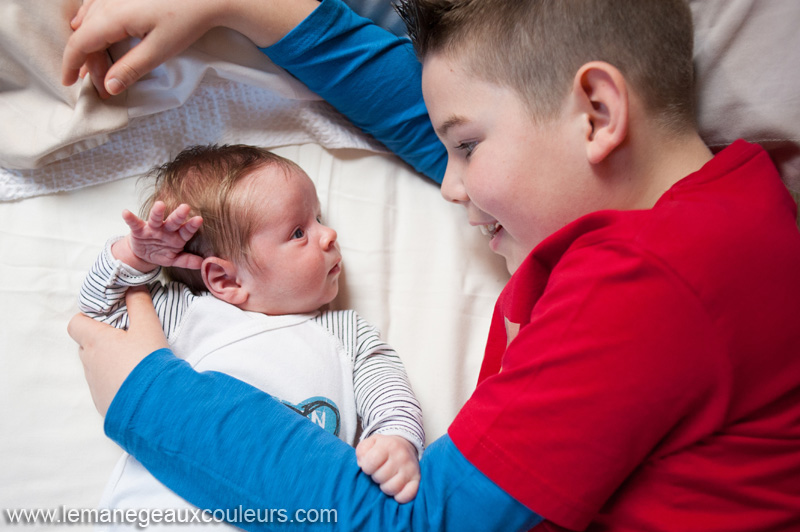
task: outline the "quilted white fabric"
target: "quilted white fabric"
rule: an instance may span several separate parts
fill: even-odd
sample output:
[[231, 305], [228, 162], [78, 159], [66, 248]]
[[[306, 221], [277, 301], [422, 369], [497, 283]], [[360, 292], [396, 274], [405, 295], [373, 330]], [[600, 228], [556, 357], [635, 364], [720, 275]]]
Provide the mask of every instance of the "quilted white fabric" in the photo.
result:
[[125, 128], [102, 136], [103, 142], [98, 146], [36, 168], [16, 169], [0, 167], [0, 199], [5, 201], [70, 190], [106, 182], [145, 172], [154, 166], [166, 162], [187, 146], [197, 144], [222, 143], [242, 143], [273, 147], [297, 144], [315, 143], [330, 149], [355, 148], [378, 152], [386, 151], [378, 142], [364, 135], [326, 102], [317, 99], [305, 100], [287, 98], [273, 91], [231, 80], [211, 79], [202, 83], [183, 105], [153, 114], [132, 118]]

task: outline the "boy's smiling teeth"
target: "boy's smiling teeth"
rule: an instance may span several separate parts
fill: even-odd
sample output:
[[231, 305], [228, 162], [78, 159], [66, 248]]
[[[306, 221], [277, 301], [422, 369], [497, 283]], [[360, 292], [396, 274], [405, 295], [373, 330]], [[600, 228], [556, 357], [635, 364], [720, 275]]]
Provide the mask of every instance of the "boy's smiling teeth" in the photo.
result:
[[503, 227], [499, 223], [495, 222], [490, 224], [480, 225], [479, 227], [482, 234], [486, 236], [492, 237]]

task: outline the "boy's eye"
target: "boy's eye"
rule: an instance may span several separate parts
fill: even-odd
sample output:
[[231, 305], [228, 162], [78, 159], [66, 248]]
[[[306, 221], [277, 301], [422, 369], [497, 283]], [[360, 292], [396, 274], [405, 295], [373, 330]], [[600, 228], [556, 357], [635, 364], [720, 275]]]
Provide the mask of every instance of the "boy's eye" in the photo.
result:
[[297, 228], [292, 235], [292, 239], [298, 239], [303, 238], [304, 234], [305, 234], [302, 228]]
[[477, 141], [469, 141], [467, 142], [463, 142], [456, 146], [456, 150], [463, 152], [465, 157], [469, 158], [472, 154], [474, 150], [477, 145]]

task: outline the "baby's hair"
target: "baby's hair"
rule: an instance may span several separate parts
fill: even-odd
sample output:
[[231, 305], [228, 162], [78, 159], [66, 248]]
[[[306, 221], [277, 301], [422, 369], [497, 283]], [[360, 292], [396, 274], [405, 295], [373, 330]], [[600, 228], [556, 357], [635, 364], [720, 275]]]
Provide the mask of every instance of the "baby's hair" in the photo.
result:
[[479, 79], [496, 83], [516, 91], [524, 101], [534, 120], [545, 121], [555, 118], [561, 109], [579, 67], [591, 61], [605, 61], [618, 68], [643, 101], [650, 115], [672, 131], [680, 132], [695, 126], [695, 107], [693, 53], [693, 28], [690, 8], [685, 0], [400, 0], [397, 10], [405, 22], [420, 60], [432, 53], [441, 53], [450, 59], [460, 60], [469, 73]]
[[[204, 219], [201, 228], [186, 245], [185, 250], [203, 257], [215, 256], [234, 261], [248, 261], [251, 238], [259, 220], [258, 213], [252, 211], [258, 207], [250, 202], [246, 187], [237, 187], [246, 177], [262, 167], [274, 166], [288, 175], [301, 170], [298, 165], [263, 148], [246, 145], [208, 145], [187, 147], [171, 161], [153, 169], [147, 176], [153, 180], [154, 191], [142, 206], [140, 217], [145, 218], [156, 201], [164, 202], [169, 213], [183, 203], [190, 205], [192, 215], [200, 215]], [[184, 283], [195, 292], [206, 290], [200, 271], [177, 268], [165, 268], [164, 272], [169, 279]]]

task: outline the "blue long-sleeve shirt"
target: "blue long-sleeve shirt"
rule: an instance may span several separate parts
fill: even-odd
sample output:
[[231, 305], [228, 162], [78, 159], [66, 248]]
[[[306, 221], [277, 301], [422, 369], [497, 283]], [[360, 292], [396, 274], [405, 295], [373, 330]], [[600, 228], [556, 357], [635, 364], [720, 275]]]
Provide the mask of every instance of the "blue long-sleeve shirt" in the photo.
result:
[[408, 39], [395, 36], [354, 13], [338, 0], [326, 0], [296, 29], [272, 47], [263, 49], [273, 62], [287, 70], [335, 107], [358, 127], [375, 137], [419, 172], [441, 184], [447, 160], [446, 150], [436, 135], [426, 109], [421, 90], [421, 66]]
[[[105, 422], [106, 433], [140, 461], [160, 481], [203, 510], [240, 510], [240, 517], [250, 510], [252, 516], [269, 509], [281, 511], [288, 519], [311, 512], [334, 511], [335, 522], [293, 522], [294, 528], [315, 530], [436, 531], [454, 530], [479, 532], [528, 530], [542, 519], [500, 489], [465, 459], [446, 435], [429, 445], [421, 461], [421, 483], [415, 500], [401, 505], [381, 492], [379, 486], [358, 468], [353, 448], [277, 402], [265, 393], [225, 374], [213, 372], [198, 373], [166, 349], [152, 353], [134, 369], [111, 404]], [[249, 530], [268, 530], [285, 527], [287, 523], [254, 522], [236, 521], [236, 525]]]

